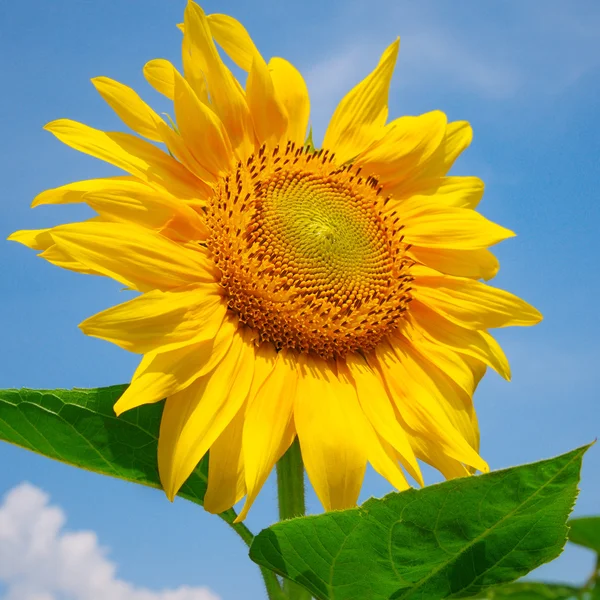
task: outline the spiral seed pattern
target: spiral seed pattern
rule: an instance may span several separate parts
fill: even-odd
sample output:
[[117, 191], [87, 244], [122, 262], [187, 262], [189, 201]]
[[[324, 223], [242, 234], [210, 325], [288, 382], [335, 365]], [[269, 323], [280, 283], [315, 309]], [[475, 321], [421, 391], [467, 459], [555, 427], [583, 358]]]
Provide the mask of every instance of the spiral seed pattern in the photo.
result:
[[314, 151], [289, 143], [282, 152], [278, 146], [270, 151], [264, 146], [244, 164], [238, 164], [235, 171], [221, 180], [206, 211], [211, 232], [207, 244], [221, 273], [221, 281], [230, 309], [238, 315], [240, 321], [255, 330], [261, 341], [269, 341], [279, 349], [286, 347], [301, 352], [312, 352], [324, 358], [344, 357], [351, 352], [372, 350], [385, 335], [397, 327], [410, 301], [410, 265], [397, 216], [385, 210], [386, 199], [381, 197], [381, 188], [374, 177], [363, 178], [355, 167], [335, 167], [332, 156], [325, 151]]

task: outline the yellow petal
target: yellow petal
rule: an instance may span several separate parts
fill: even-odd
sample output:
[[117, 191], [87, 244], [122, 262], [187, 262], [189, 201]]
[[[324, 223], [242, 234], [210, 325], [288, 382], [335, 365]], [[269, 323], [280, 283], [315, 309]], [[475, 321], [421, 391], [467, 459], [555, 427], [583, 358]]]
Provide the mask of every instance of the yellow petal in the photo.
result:
[[56, 245], [52, 245], [39, 255], [47, 261], [55, 266], [83, 274], [96, 275], [103, 275], [84, 264], [78, 261], [62, 250]]
[[284, 134], [287, 128], [287, 113], [276, 94], [270, 71], [247, 31], [239, 21], [227, 15], [215, 14], [206, 17], [211, 33], [215, 40], [238, 66], [249, 73], [246, 84], [246, 100], [252, 116], [254, 127], [259, 143], [268, 142], [277, 143]]
[[96, 191], [88, 192], [84, 197], [85, 202], [96, 211], [104, 220], [129, 224], [134, 223], [160, 232], [165, 236], [178, 241], [205, 240], [208, 235], [208, 227], [200, 215], [188, 205], [164, 192], [159, 192], [144, 184], [136, 182], [124, 182], [118, 185], [112, 186], [108, 182], [105, 188]]
[[406, 433], [396, 419], [391, 401], [378, 376], [361, 356], [349, 354], [346, 358], [346, 363], [356, 386], [359, 403], [365, 415], [378, 436], [384, 439], [398, 452], [405, 467], [413, 478], [422, 485], [424, 484], [420, 469]]
[[190, 49], [193, 58], [198, 64], [205, 75], [214, 109], [226, 128], [233, 147], [238, 157], [244, 159], [254, 151], [254, 135], [250, 113], [244, 96], [229, 69], [225, 66], [220, 57], [213, 42], [210, 28], [203, 11], [198, 5], [190, 1], [187, 5], [185, 12], [184, 38], [189, 36]]
[[425, 367], [430, 374], [438, 369], [444, 373], [454, 381], [467, 395], [472, 396], [479, 381], [479, 379], [461, 354], [443, 345], [432, 343], [429, 339], [424, 337], [418, 330], [413, 330], [409, 327], [405, 327], [402, 331], [401, 336], [407, 339], [416, 352], [422, 358], [423, 364], [430, 363], [432, 368]]
[[116, 177], [95, 179], [74, 182], [52, 189], [46, 190], [35, 197], [31, 205], [32, 208], [40, 205], [49, 204], [60, 204], [79, 203], [84, 201], [84, 197], [88, 192], [103, 190], [108, 186], [112, 188], [118, 187], [122, 182], [125, 186], [130, 183], [134, 185], [146, 185], [133, 177], [129, 176]]
[[399, 412], [410, 428], [422, 436], [436, 441], [443, 453], [452, 458], [483, 471], [488, 471], [487, 464], [480, 457], [457, 428], [452, 423], [448, 416], [447, 411], [455, 408], [448, 405], [448, 399], [443, 396], [428, 372], [423, 367], [423, 363], [408, 344], [404, 344], [395, 339], [392, 347], [385, 342], [377, 348], [377, 355], [383, 377]]
[[158, 458], [159, 470], [162, 484], [168, 497], [172, 500], [198, 463], [236, 416], [247, 397], [253, 374], [253, 347], [245, 341], [240, 333], [235, 333], [229, 349], [212, 373], [200, 378], [189, 388], [168, 398], [163, 412], [159, 437]]
[[45, 250], [55, 244], [50, 234], [51, 228], [44, 228], [46, 229], [30, 230], [21, 230], [14, 232], [8, 236], [7, 240], [17, 242], [35, 250]]
[[153, 141], [161, 142], [162, 140], [158, 131], [157, 124], [162, 121], [161, 117], [147, 104], [143, 101], [133, 89], [107, 77], [92, 78], [92, 83], [103, 98], [129, 128], [137, 133]]
[[402, 204], [397, 212], [404, 227], [402, 231], [406, 242], [412, 245], [430, 248], [443, 248], [469, 250], [486, 248], [515, 235], [513, 232], [486, 219], [475, 210], [450, 207], [429, 202], [425, 204], [412, 199]]
[[266, 143], [276, 144], [284, 136], [287, 129], [287, 112], [276, 94], [270, 71], [261, 55], [257, 53], [254, 58], [246, 83], [246, 98], [252, 117], [257, 138], [259, 144]]
[[[190, 36], [184, 35], [182, 42], [182, 61], [185, 78], [193, 91], [199, 102], [210, 105], [209, 92], [205, 74], [202, 69], [202, 63], [198, 60], [197, 49], [192, 43]], [[175, 74], [175, 80], [180, 76], [177, 71]]]
[[335, 110], [324, 137], [323, 147], [332, 150], [336, 155], [338, 163], [343, 163], [357, 156], [375, 140], [382, 136], [388, 112], [388, 97], [390, 84], [398, 53], [399, 45], [398, 39], [384, 51], [376, 69], [346, 95]]
[[476, 250], [430, 248], [413, 246], [407, 253], [411, 258], [424, 265], [442, 273], [449, 275], [468, 278], [489, 280], [496, 276], [499, 269], [499, 261], [488, 249], [474, 249]]
[[370, 437], [373, 441], [369, 444], [368, 459], [374, 470], [388, 481], [399, 491], [404, 491], [410, 487], [403, 472], [398, 463], [398, 454], [391, 445], [375, 433], [375, 431], [371, 426]]
[[276, 96], [285, 110], [287, 118], [287, 130], [286, 137], [297, 145], [302, 147], [306, 138], [310, 111], [310, 99], [306, 84], [301, 74], [291, 63], [281, 58], [273, 57], [268, 64]]
[[469, 469], [459, 461], [450, 457], [442, 451], [438, 445], [430, 439], [414, 433], [411, 439], [416, 456], [421, 460], [441, 472], [445, 479], [449, 480], [455, 478], [468, 476], [470, 473]]
[[206, 17], [212, 36], [219, 45], [238, 67], [247, 72], [251, 69], [253, 60], [258, 51], [255, 45], [247, 31], [240, 22], [228, 15], [220, 14], [211, 14]]
[[134, 225], [127, 225], [119, 223], [86, 222], [59, 226], [51, 230], [52, 238], [59, 248], [88, 267], [114, 279], [133, 289], [147, 291], [157, 288], [165, 291], [193, 283], [211, 283], [215, 281], [216, 271], [211, 259], [204, 252], [200, 246], [195, 250], [188, 249], [150, 230]]
[[231, 170], [233, 150], [226, 131], [220, 120], [210, 108], [201, 102], [185, 79], [178, 75], [175, 79], [175, 114], [180, 134], [187, 147], [204, 170], [202, 177], [205, 181], [216, 182], [219, 176]]
[[[430, 350], [426, 358], [422, 344], [417, 347], [411, 346], [416, 360], [424, 359], [422, 363], [423, 369], [428, 375], [435, 389], [440, 408], [444, 411], [452, 424], [472, 448], [477, 452], [479, 451], [479, 427], [472, 399], [473, 393], [479, 382], [485, 373], [486, 367], [480, 362], [467, 356], [448, 352], [444, 354], [441, 350], [437, 355]], [[469, 469], [474, 470], [481, 465], [466, 465]]]
[[534, 325], [542, 319], [542, 315], [533, 307], [523, 300], [510, 293], [471, 279], [432, 274], [423, 267], [414, 267], [410, 272], [415, 276], [412, 293], [414, 297], [449, 320], [463, 327], [478, 329], [485, 329], [509, 326], [523, 326]]
[[61, 119], [48, 124], [45, 128], [66, 145], [112, 164], [128, 172], [158, 189], [163, 190], [183, 199], [207, 198], [211, 191], [202, 181], [195, 177], [173, 158], [150, 143], [126, 133], [104, 132], [67, 119]]
[[[203, 177], [210, 182], [214, 181], [214, 178], [196, 158], [183, 140], [180, 133], [164, 122], [160, 127], [161, 135], [171, 155], [175, 157], [190, 173], [196, 176], [203, 186], [207, 186], [207, 189], [211, 189], [211, 184], [202, 180]], [[203, 209], [206, 205], [206, 201], [196, 202], [195, 208]]]
[[174, 97], [174, 85], [176, 69], [168, 60], [162, 59], [155, 59], [146, 63], [143, 69], [144, 76], [150, 85], [158, 92], [162, 94], [172, 101]]
[[394, 208], [401, 206], [401, 201], [409, 198], [413, 200], [422, 199], [426, 201], [430, 200], [440, 204], [457, 208], [476, 208], [483, 196], [484, 190], [484, 184], [482, 180], [476, 177], [468, 176], [453, 176], [422, 180], [406, 183], [402, 181], [395, 183], [384, 184], [384, 194], [392, 194], [392, 200], [387, 204]]
[[418, 177], [422, 179], [440, 177], [446, 175], [451, 168], [458, 157], [471, 143], [473, 134], [472, 129], [469, 123], [465, 121], [455, 121], [447, 125], [445, 137], [437, 151], [431, 158], [422, 171], [418, 173]]
[[307, 473], [319, 499], [326, 510], [345, 509], [355, 506], [361, 488], [367, 461], [367, 449], [364, 442], [366, 435], [366, 419], [360, 408], [353, 385], [346, 379], [340, 380], [335, 373], [335, 363], [327, 362], [317, 357], [301, 354], [300, 359], [298, 384], [294, 410], [295, 424]]
[[134, 374], [130, 385], [114, 406], [117, 416], [126, 411], [144, 404], [156, 402], [167, 397], [171, 397], [191, 386], [196, 380], [209, 373], [220, 363], [227, 354], [237, 333], [237, 323], [225, 318], [214, 339], [203, 339], [163, 351], [158, 350], [149, 353], [144, 356]]
[[246, 492], [244, 464], [242, 449], [242, 435], [245, 416], [245, 406], [242, 406], [235, 416], [223, 431], [210, 448], [207, 490], [203, 501], [205, 510], [216, 515], [229, 509], [242, 499]]
[[452, 349], [481, 361], [492, 368], [506, 379], [510, 380], [510, 368], [507, 358], [495, 339], [484, 331], [479, 331], [458, 326], [431, 309], [415, 300], [410, 306], [410, 316], [413, 326], [417, 328], [421, 334], [432, 342]]
[[85, 334], [112, 342], [129, 351], [140, 353], [146, 353], [156, 350], [165, 351], [174, 344], [200, 339], [213, 339], [222, 323], [227, 309], [217, 284], [202, 284], [170, 292], [155, 290], [94, 315], [81, 323], [80, 327]]
[[356, 164], [363, 166], [365, 172], [374, 173], [381, 182], [393, 182], [405, 180], [413, 173], [421, 168], [435, 152], [444, 138], [447, 120], [445, 114], [439, 111], [434, 111], [418, 116], [409, 116], [401, 117], [393, 121], [385, 127], [385, 135], [371, 145], [356, 158]]
[[271, 370], [258, 389], [252, 391], [248, 399], [243, 435], [243, 449], [247, 495], [245, 504], [237, 519], [239, 521], [243, 520], [276, 463], [292, 442], [293, 438], [289, 436], [289, 432], [296, 389], [297, 375], [293, 358], [288, 357], [287, 352], [283, 350], [275, 355], [271, 348], [263, 346], [256, 351], [256, 361], [268, 363], [260, 368], [262, 372]]

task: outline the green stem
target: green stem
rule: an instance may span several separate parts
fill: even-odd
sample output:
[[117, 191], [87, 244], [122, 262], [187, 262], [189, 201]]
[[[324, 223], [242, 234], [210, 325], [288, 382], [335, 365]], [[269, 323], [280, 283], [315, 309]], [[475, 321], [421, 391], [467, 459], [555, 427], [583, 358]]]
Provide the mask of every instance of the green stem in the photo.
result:
[[[280, 521], [305, 515], [304, 468], [299, 444], [297, 439], [277, 464], [277, 483]], [[283, 579], [283, 590], [287, 600], [310, 600], [311, 596], [308, 591], [294, 582]]]
[[[259, 567], [267, 593], [268, 600], [289, 600], [282, 590], [278, 579], [275, 573], [263, 567]], [[233, 523], [238, 514], [232, 509], [218, 515], [232, 527], [249, 548], [255, 536], [251, 532], [243, 523]]]

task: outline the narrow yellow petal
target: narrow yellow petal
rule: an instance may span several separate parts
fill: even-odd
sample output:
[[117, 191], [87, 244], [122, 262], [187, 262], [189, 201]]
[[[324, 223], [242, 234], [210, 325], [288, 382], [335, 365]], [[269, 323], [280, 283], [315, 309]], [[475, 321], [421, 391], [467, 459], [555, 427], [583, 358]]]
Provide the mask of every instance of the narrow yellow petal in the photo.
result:
[[301, 354], [299, 360], [299, 375], [294, 411], [295, 424], [307, 473], [317, 495], [325, 510], [345, 509], [355, 506], [361, 488], [367, 461], [367, 449], [364, 442], [367, 433], [367, 421], [358, 403], [355, 388], [346, 378], [340, 379], [335, 372], [335, 363], [327, 362], [319, 358]]
[[288, 448], [281, 443], [285, 440], [288, 445], [292, 443], [288, 433], [293, 411], [297, 379], [294, 357], [289, 357], [284, 349], [275, 356], [263, 347], [256, 351], [256, 361], [268, 361], [271, 366], [270, 373], [259, 388], [248, 397], [243, 435], [243, 450], [247, 496], [244, 507], [237, 519], [243, 520], [271, 471], [281, 456]]
[[287, 130], [288, 119], [286, 110], [277, 96], [271, 75], [267, 65], [261, 55], [257, 53], [254, 58], [246, 83], [246, 99], [251, 113], [255, 131], [259, 144], [266, 143], [275, 144], [283, 138]]
[[422, 362], [414, 353], [410, 345], [395, 340], [393, 346], [383, 343], [377, 349], [377, 355], [383, 377], [399, 412], [410, 428], [422, 436], [437, 440], [441, 450], [450, 457], [483, 471], [488, 471], [487, 465], [451, 421], [446, 412], [456, 409], [447, 404], [448, 399], [443, 397], [430, 374], [423, 369]]
[[441, 472], [445, 479], [450, 480], [455, 478], [469, 476], [470, 470], [459, 461], [445, 454], [435, 442], [428, 438], [413, 432], [411, 439], [416, 456], [421, 460]]
[[39, 256], [55, 266], [83, 274], [96, 275], [103, 275], [77, 260], [54, 244], [41, 253]]
[[[472, 448], [477, 452], [479, 451], [479, 427], [472, 399], [473, 393], [479, 382], [485, 373], [486, 367], [483, 363], [470, 357], [456, 353], [439, 351], [436, 355], [435, 350], [427, 349], [427, 356], [422, 343], [417, 346], [411, 344], [413, 355], [418, 361], [423, 356], [422, 367], [429, 377], [433, 387], [437, 392], [432, 398], [437, 398], [440, 406], [452, 424]], [[482, 468], [480, 465], [466, 465], [470, 469]]]
[[214, 339], [202, 339], [196, 342], [179, 345], [163, 352], [159, 350], [148, 353], [144, 356], [134, 374], [130, 385], [114, 406], [117, 416], [126, 411], [144, 404], [157, 402], [167, 397], [172, 397], [190, 386], [197, 380], [215, 369], [227, 354], [237, 334], [237, 323], [225, 318]]
[[323, 147], [334, 152], [339, 163], [343, 163], [355, 157], [383, 135], [388, 112], [388, 102], [389, 88], [399, 49], [399, 40], [395, 40], [384, 52], [376, 69], [346, 95], [335, 110], [324, 137]]
[[253, 60], [258, 51], [252, 39], [242, 24], [231, 16], [223, 14], [211, 14], [206, 17], [212, 36], [217, 43], [238, 67], [247, 72], [251, 69]]
[[201, 102], [185, 79], [178, 75], [175, 79], [175, 112], [177, 123], [181, 137], [195, 158], [205, 171], [201, 176], [205, 181], [216, 182], [219, 176], [231, 170], [233, 150], [226, 131], [220, 120], [210, 108]]
[[424, 265], [447, 275], [477, 279], [483, 279], [487, 281], [495, 277], [499, 269], [499, 262], [492, 252], [486, 249], [467, 250], [463, 249], [430, 248], [413, 246], [407, 253], [411, 258]]
[[356, 158], [356, 164], [363, 166], [365, 172], [376, 173], [378, 178], [382, 183], [402, 181], [407, 179], [422, 167], [438, 149], [444, 138], [447, 121], [446, 115], [439, 111], [433, 111], [419, 116], [407, 116], [398, 118], [387, 125], [383, 136], [372, 144]]
[[[186, 144], [180, 133], [170, 126], [164, 123], [160, 127], [161, 135], [171, 155], [175, 157], [190, 173], [197, 177], [199, 182], [208, 189], [212, 189], [210, 182], [214, 181], [214, 176], [209, 173], [206, 169], [196, 158]], [[204, 195], [202, 201], [196, 203], [196, 206], [201, 209], [206, 206], [206, 199], [208, 196]], [[202, 178], [207, 179], [206, 183]]]
[[253, 374], [253, 347], [245, 341], [240, 333], [236, 332], [232, 339], [230, 348], [213, 371], [197, 380], [195, 384], [188, 389], [167, 399], [162, 417], [159, 439], [158, 457], [159, 471], [162, 484], [168, 497], [172, 500], [198, 463], [227, 427], [235, 418], [247, 397]]
[[178, 241], [205, 240], [208, 235], [207, 225], [199, 213], [186, 204], [164, 192], [160, 192], [144, 184], [135, 182], [125, 182], [112, 186], [108, 182], [105, 188], [96, 191], [88, 192], [84, 197], [85, 202], [99, 214], [104, 220], [129, 224], [133, 223], [159, 232], [165, 236]]
[[214, 14], [207, 17], [211, 33], [217, 43], [222, 47], [225, 52], [237, 65], [248, 73], [246, 85], [246, 100], [252, 116], [254, 127], [259, 143], [269, 142], [275, 144], [282, 138], [287, 128], [287, 113], [276, 94], [271, 74], [264, 59], [256, 47], [247, 31], [241, 23], [232, 17], [220, 14]]
[[122, 183], [126, 185], [130, 183], [134, 185], [145, 185], [134, 177], [128, 176], [115, 177], [86, 180], [74, 182], [55, 188], [46, 190], [35, 197], [31, 205], [32, 208], [40, 205], [49, 204], [67, 204], [84, 202], [84, 195], [90, 192], [102, 190], [108, 187], [114, 188]]
[[106, 77], [92, 78], [92, 83], [103, 98], [128, 127], [137, 133], [151, 140], [162, 142], [158, 129], [157, 124], [162, 121], [161, 117], [146, 103], [140, 97], [132, 88]]
[[472, 129], [469, 123], [465, 121], [455, 121], [447, 125], [445, 137], [437, 151], [431, 158], [422, 171], [417, 174], [418, 178], [425, 179], [445, 176], [449, 171], [458, 157], [471, 143], [473, 134]]
[[515, 235], [513, 232], [488, 220], [476, 211], [469, 209], [456, 208], [430, 202], [424, 203], [416, 199], [409, 199], [397, 211], [402, 220], [404, 227], [402, 231], [406, 242], [412, 245], [429, 248], [443, 248], [467, 250], [483, 249]]
[[50, 234], [51, 228], [44, 228], [46, 229], [30, 230], [21, 230], [14, 232], [8, 236], [7, 240], [17, 242], [35, 250], [45, 250], [55, 244]]
[[176, 69], [168, 60], [162, 59], [153, 59], [145, 64], [143, 71], [145, 77], [148, 82], [155, 90], [171, 100], [174, 98], [174, 85]]
[[94, 315], [81, 323], [80, 327], [85, 334], [112, 342], [129, 351], [145, 354], [155, 350], [165, 351], [175, 344], [214, 338], [225, 316], [227, 308], [220, 293], [220, 287], [216, 284], [201, 284], [171, 292], [155, 290]]
[[204, 13], [198, 5], [191, 1], [187, 5], [185, 12], [184, 24], [184, 38], [189, 36], [189, 42], [193, 60], [197, 61], [206, 78], [214, 109], [226, 128], [233, 147], [238, 157], [244, 159], [254, 151], [255, 143], [251, 116], [243, 94], [233, 76], [222, 61], [213, 42], [210, 28]]
[[421, 334], [419, 330], [415, 330], [409, 327], [405, 327], [402, 331], [402, 336], [408, 340], [418, 355], [422, 356], [422, 361], [424, 365], [430, 364], [433, 368], [427, 369], [431, 373], [438, 369], [444, 373], [449, 377], [470, 397], [474, 394], [479, 379], [473, 371], [463, 355], [446, 346], [435, 344]]
[[[182, 60], [184, 75], [198, 101], [207, 105], [210, 103], [208, 86], [205, 73], [202, 69], [202, 64], [198, 56], [198, 50], [193, 44], [189, 35], [184, 35], [182, 42]], [[180, 77], [179, 72], [175, 72], [175, 81]]]
[[245, 405], [243, 405], [210, 448], [207, 490], [204, 497], [204, 509], [210, 513], [217, 514], [229, 509], [242, 499], [246, 492], [244, 464], [242, 449], [242, 435], [245, 416]]
[[509, 326], [524, 326], [533, 325], [541, 321], [542, 315], [533, 307], [523, 300], [508, 292], [490, 286], [475, 280], [441, 275], [421, 267], [413, 267], [412, 272], [415, 277], [412, 294], [417, 299], [449, 320], [463, 327], [478, 329], [485, 329]]
[[425, 201], [435, 201], [436, 203], [457, 208], [476, 208], [484, 194], [484, 184], [482, 180], [476, 177], [468, 176], [452, 176], [423, 180], [419, 179], [408, 183], [401, 181], [397, 183], [388, 183], [384, 185], [384, 193], [392, 195], [392, 199], [388, 204], [393, 208], [399, 207], [402, 200], [410, 199], [414, 200], [421, 199]]
[[418, 301], [414, 301], [411, 305], [410, 315], [413, 326], [419, 329], [422, 335], [433, 343], [447, 347], [481, 361], [491, 367], [503, 377], [509, 381], [511, 375], [508, 361], [504, 353], [494, 338], [484, 331], [479, 331], [462, 327], [450, 321]]
[[72, 148], [110, 163], [128, 172], [158, 189], [164, 190], [183, 199], [206, 198], [211, 192], [210, 188], [186, 169], [173, 158], [150, 143], [125, 133], [104, 132], [70, 120], [62, 119], [50, 123], [44, 128], [52, 133], [61, 141]]
[[403, 491], [410, 488], [405, 476], [398, 462], [398, 454], [393, 447], [382, 438], [376, 434], [375, 430], [372, 426], [369, 437], [373, 441], [369, 444], [368, 457], [368, 461], [372, 465], [373, 469], [388, 481], [399, 491]]
[[360, 406], [371, 425], [378, 435], [389, 443], [399, 454], [405, 467], [411, 475], [420, 485], [424, 485], [422, 475], [406, 433], [399, 424], [395, 416], [392, 401], [389, 397], [378, 376], [362, 357], [358, 355], [351, 354], [346, 357], [346, 364], [355, 383]]
[[60, 249], [88, 267], [114, 279], [133, 289], [148, 291], [156, 288], [164, 291], [195, 283], [211, 283], [215, 281], [216, 273], [214, 264], [200, 246], [195, 250], [186, 248], [152, 231], [138, 226], [119, 223], [86, 222], [58, 226], [51, 230], [52, 238]]
[[273, 57], [268, 64], [276, 96], [285, 110], [287, 118], [287, 130], [286, 137], [298, 146], [302, 146], [306, 138], [310, 112], [310, 99], [306, 84], [300, 72], [289, 62], [281, 58]]

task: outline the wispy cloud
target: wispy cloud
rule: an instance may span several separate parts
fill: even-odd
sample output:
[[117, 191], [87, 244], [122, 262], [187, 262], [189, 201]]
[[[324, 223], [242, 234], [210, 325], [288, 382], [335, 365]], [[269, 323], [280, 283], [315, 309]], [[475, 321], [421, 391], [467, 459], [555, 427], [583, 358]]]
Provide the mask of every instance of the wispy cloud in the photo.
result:
[[504, 98], [513, 96], [522, 84], [523, 74], [519, 66], [506, 60], [486, 56], [485, 52], [475, 51], [463, 42], [460, 37], [451, 35], [443, 31], [431, 27], [418, 32], [405, 34], [402, 39], [403, 47], [407, 50], [402, 63], [402, 75], [405, 85], [416, 87], [428, 85], [433, 81], [442, 82], [443, 85], [451, 87], [458, 86], [487, 98]]
[[91, 531], [68, 532], [64, 530], [67, 515], [58, 507], [49, 505], [49, 496], [37, 487], [24, 483], [7, 493], [0, 508], [0, 583], [4, 583], [7, 587], [3, 600], [92, 600], [220, 600], [217, 596], [205, 588], [183, 586], [173, 590], [153, 591], [134, 585], [118, 578], [116, 574], [116, 565], [106, 558], [106, 549], [102, 548], [95, 533]]
[[[401, 50], [398, 69], [403, 95], [428, 91], [434, 88], [439, 91], [459, 91], [488, 99], [506, 100], [517, 97], [524, 102], [537, 102], [540, 95], [559, 93], [600, 65], [600, 39], [597, 34], [600, 23], [600, 8], [594, 3], [581, 0], [569, 5], [551, 0], [543, 4], [515, 2], [504, 3], [502, 12], [487, 6], [473, 9], [471, 5], [454, 6], [425, 3], [398, 3], [387, 0], [371, 0], [371, 2], [349, 2], [346, 8], [346, 22], [337, 27], [338, 35], [329, 35], [330, 48], [322, 48], [322, 58], [303, 68], [317, 113], [314, 118], [319, 122], [328, 117], [343, 94], [375, 66], [379, 55], [397, 34], [401, 36]], [[361, 24], [358, 37], [356, 22]]]

